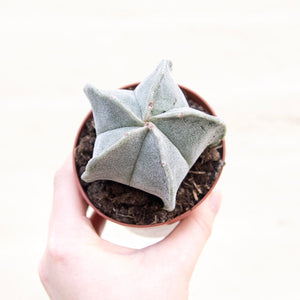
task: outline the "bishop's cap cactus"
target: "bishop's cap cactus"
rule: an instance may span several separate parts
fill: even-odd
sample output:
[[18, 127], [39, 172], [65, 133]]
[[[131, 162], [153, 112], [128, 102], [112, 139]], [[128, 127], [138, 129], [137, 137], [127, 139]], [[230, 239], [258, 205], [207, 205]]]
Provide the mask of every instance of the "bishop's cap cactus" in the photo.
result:
[[85, 171], [82, 175], [82, 179], [87, 182], [99, 180], [111, 180], [137, 188], [160, 197], [164, 204], [164, 208], [169, 211], [175, 209], [177, 189], [193, 164], [208, 145], [214, 144], [221, 140], [224, 135], [225, 127], [222, 121], [215, 117], [194, 109], [190, 108], [184, 95], [181, 90], [171, 77], [170, 72], [172, 65], [170, 61], [163, 60], [152, 74], [139, 84], [134, 91], [130, 90], [98, 90], [88, 84], [84, 90], [91, 103], [95, 123], [96, 139], [92, 158], [88, 163]]

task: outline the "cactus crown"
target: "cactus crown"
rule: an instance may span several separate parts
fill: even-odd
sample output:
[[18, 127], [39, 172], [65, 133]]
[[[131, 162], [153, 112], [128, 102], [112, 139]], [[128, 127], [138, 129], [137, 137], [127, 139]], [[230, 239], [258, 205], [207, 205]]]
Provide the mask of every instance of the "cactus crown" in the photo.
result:
[[207, 146], [216, 143], [221, 140], [225, 132], [225, 127], [222, 121], [215, 117], [194, 109], [190, 108], [184, 95], [181, 90], [171, 77], [170, 73], [172, 65], [170, 61], [163, 60], [152, 74], [139, 84], [134, 91], [128, 90], [99, 90], [89, 85], [83, 88], [91, 103], [95, 122], [96, 138], [92, 159], [88, 163], [85, 171], [82, 175], [82, 179], [87, 182], [99, 180], [110, 180], [125, 184], [155, 195], [161, 198], [167, 211], [171, 211], [175, 208], [177, 191], [182, 181], [194, 163]]

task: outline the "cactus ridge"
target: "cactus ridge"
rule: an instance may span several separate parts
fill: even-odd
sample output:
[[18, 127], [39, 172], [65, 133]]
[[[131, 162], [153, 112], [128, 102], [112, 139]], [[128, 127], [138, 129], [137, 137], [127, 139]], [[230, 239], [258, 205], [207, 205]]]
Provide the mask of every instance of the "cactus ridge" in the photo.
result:
[[87, 182], [98, 180], [111, 180], [135, 187], [160, 197], [164, 204], [164, 208], [169, 211], [174, 210], [176, 203], [176, 193], [182, 181], [193, 164], [208, 145], [214, 144], [221, 140], [225, 133], [225, 126], [222, 121], [215, 117], [189, 107], [184, 95], [169, 73], [172, 65], [170, 61], [163, 60], [152, 74], [139, 84], [134, 91], [126, 90], [99, 90], [88, 84], [84, 90], [91, 103], [95, 122], [96, 138], [92, 159], [88, 163], [85, 171], [82, 175], [82, 179]]

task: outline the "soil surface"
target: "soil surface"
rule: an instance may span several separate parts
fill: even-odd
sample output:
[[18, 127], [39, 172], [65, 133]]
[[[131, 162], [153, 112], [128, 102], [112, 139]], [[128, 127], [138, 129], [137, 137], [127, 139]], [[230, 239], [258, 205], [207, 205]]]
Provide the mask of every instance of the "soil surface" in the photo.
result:
[[[176, 204], [174, 211], [170, 212], [163, 209], [163, 204], [160, 198], [142, 191], [116, 182], [105, 180], [101, 180], [91, 183], [87, 183], [81, 180], [81, 184], [90, 200], [100, 211], [109, 217], [123, 223], [141, 225], [146, 225], [166, 222], [188, 211], [204, 197], [216, 180], [224, 164], [222, 157], [223, 150], [221, 143], [213, 148], [208, 147], [200, 156], [187, 175], [180, 186], [177, 193]], [[89, 119], [81, 134], [77, 148], [75, 150], [75, 159], [79, 178], [85, 170], [85, 166], [92, 156], [95, 139], [95, 131], [93, 119]], [[201, 106], [194, 102], [188, 100], [190, 106], [201, 111], [205, 111]]]

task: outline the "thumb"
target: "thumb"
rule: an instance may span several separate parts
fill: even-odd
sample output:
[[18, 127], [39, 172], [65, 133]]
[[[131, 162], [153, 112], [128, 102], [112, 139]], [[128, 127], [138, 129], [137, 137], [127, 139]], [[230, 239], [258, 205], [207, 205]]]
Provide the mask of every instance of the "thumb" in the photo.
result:
[[200, 204], [198, 208], [193, 211], [190, 216], [181, 221], [177, 227], [162, 241], [158, 244], [166, 250], [166, 260], [170, 260], [174, 263], [181, 265], [181, 263], [187, 267], [188, 269], [192, 271], [196, 262], [206, 243], [211, 233], [215, 217], [221, 205], [221, 195], [219, 192], [215, 192]]

